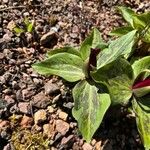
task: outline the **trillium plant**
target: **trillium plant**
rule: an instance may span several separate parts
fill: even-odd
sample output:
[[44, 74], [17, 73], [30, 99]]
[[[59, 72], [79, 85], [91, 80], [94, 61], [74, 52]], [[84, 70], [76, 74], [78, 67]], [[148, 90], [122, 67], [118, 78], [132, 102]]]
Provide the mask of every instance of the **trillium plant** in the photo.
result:
[[[125, 19], [129, 24], [129, 26], [114, 30], [110, 34], [117, 35], [116, 39], [109, 42], [110, 43], [105, 43], [102, 39], [100, 32], [95, 27], [79, 48], [67, 47], [60, 48], [48, 51], [45, 60], [35, 63], [32, 67], [39, 73], [45, 75], [57, 75], [70, 82], [78, 82], [75, 86], [72, 91], [74, 102], [74, 107], [72, 111], [73, 116], [77, 120], [79, 129], [84, 139], [89, 142], [96, 131], [99, 127], [108, 108], [115, 105], [130, 106], [135, 113], [137, 126], [140, 135], [145, 149], [150, 149], [150, 58], [149, 54], [150, 46], [150, 31], [148, 22], [150, 19], [150, 12], [138, 15], [130, 9], [125, 7], [117, 7]], [[141, 45], [145, 45], [143, 54]]]

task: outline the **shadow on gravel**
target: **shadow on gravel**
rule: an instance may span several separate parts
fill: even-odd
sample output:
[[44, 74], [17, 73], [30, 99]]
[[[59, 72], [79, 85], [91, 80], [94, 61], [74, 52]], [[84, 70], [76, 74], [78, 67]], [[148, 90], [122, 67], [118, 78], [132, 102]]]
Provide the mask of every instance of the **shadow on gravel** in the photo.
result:
[[0, 150], [2, 150], [3, 149], [6, 144], [7, 146], [8, 141], [0, 137]]
[[108, 110], [102, 124], [101, 125], [95, 134], [94, 137], [96, 140], [97, 141], [102, 141], [103, 149], [104, 150], [144, 150], [142, 143], [141, 144], [140, 139], [136, 125], [136, 122], [135, 117], [128, 115], [130, 114], [126, 111], [128, 110], [124, 110], [120, 107], [115, 107], [113, 108]]

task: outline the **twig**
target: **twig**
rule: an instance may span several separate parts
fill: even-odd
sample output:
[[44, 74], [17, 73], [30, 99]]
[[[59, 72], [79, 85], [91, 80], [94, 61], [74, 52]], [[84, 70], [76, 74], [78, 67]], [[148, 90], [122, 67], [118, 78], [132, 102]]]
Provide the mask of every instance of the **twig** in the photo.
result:
[[[28, 5], [26, 6], [12, 6], [1, 9], [0, 8], [0, 12], [3, 11], [7, 11], [11, 9], [16, 9], [25, 8], [31, 5]], [[30, 6], [33, 7], [39, 7], [44, 5], [32, 5]], [[46, 6], [47, 6], [47, 5], [46, 4]]]

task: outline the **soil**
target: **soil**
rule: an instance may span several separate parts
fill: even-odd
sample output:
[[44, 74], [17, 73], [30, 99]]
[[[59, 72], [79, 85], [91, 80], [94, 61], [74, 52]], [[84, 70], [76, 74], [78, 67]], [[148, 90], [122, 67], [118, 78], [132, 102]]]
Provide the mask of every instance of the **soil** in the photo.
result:
[[[131, 7], [131, 8], [140, 13], [141, 12], [150, 11], [150, 4], [149, 0], [71, 0], [1, 0], [0, 3], [0, 144], [0, 150], [74, 150], [144, 150], [136, 127], [134, 115], [127, 113], [127, 111], [121, 108], [115, 108], [107, 114], [102, 124], [95, 134], [90, 144], [83, 140], [78, 128], [77, 123], [71, 114], [71, 110], [73, 106], [73, 101], [71, 91], [74, 85], [70, 84], [67, 82], [56, 76], [45, 77], [38, 74], [32, 69], [31, 65], [37, 61], [43, 60], [47, 51], [53, 48], [65, 46], [65, 45], [78, 46], [85, 38], [93, 27], [97, 27], [100, 31], [104, 40], [108, 41], [110, 31], [114, 28], [122, 25], [124, 22], [115, 9], [115, 6], [120, 5]], [[34, 28], [31, 33], [27, 32], [24, 25], [25, 18], [28, 18], [33, 24]], [[19, 35], [13, 29], [15, 25], [25, 30], [24, 32]]]

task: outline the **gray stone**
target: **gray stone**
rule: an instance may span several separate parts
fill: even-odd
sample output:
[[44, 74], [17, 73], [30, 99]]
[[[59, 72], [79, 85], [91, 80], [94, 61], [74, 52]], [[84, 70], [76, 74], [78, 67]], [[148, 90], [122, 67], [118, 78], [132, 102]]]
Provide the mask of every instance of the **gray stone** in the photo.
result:
[[27, 114], [31, 114], [31, 106], [29, 102], [19, 102], [18, 105], [19, 111], [22, 113]]
[[44, 87], [45, 89], [45, 93], [49, 95], [57, 94], [60, 93], [60, 89], [57, 84], [53, 83], [52, 84], [50, 80], [49, 82], [46, 83]]
[[53, 31], [51, 31], [47, 33], [42, 36], [40, 40], [40, 44], [45, 47], [48, 48], [52, 48], [53, 46], [57, 44], [58, 38], [57, 34]]
[[35, 107], [40, 108], [46, 108], [51, 102], [49, 98], [42, 92], [41, 92], [36, 95], [34, 97], [32, 101], [32, 105]]

